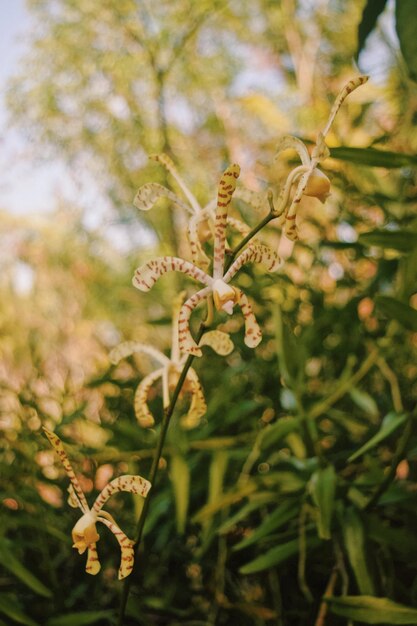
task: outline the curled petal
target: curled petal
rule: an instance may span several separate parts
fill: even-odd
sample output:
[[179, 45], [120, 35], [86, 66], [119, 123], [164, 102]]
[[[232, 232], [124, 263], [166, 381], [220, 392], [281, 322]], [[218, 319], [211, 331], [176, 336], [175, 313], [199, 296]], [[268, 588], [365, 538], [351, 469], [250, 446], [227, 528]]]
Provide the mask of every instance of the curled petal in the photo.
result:
[[206, 271], [210, 265], [210, 260], [204, 251], [201, 245], [198, 234], [198, 225], [200, 221], [198, 218], [200, 216], [195, 216], [190, 219], [188, 229], [188, 238], [190, 246], [193, 263], [197, 264]]
[[360, 86], [367, 82], [369, 77], [364, 75], [361, 75], [349, 81], [343, 88], [338, 95], [336, 99], [330, 112], [328, 120], [324, 129], [322, 133], [323, 138], [325, 138], [330, 129], [331, 125], [332, 125], [336, 115], [347, 96]]
[[228, 333], [223, 332], [218, 330], [214, 330], [205, 333], [199, 343], [200, 348], [205, 345], [211, 347], [218, 355], [225, 356], [229, 354], [233, 351], [234, 347], [233, 343]]
[[174, 205], [186, 211], [190, 212], [190, 207], [186, 204], [175, 194], [165, 187], [157, 183], [148, 183], [140, 187], [135, 196], [133, 203], [139, 210], [146, 211], [150, 210], [159, 199], [164, 197], [172, 201]]
[[[243, 201], [248, 204], [258, 212], [261, 212], [265, 210], [268, 210], [269, 206], [267, 198], [267, 193], [263, 192], [256, 192], [239, 186], [234, 193], [235, 197]], [[228, 217], [228, 222], [230, 219]]]
[[262, 333], [248, 300], [245, 294], [241, 290], [236, 288], [237, 297], [237, 301], [241, 308], [245, 323], [245, 336], [244, 340], [246, 345], [251, 348], [255, 348], [262, 340]]
[[134, 542], [127, 537], [109, 514], [106, 514], [106, 518], [102, 515], [98, 516], [98, 520], [108, 527], [115, 536], [121, 548], [121, 561], [118, 574], [119, 581], [120, 580], [128, 576], [132, 571], [134, 563]]
[[307, 186], [310, 178], [314, 170], [314, 166], [313, 166], [303, 174], [297, 186], [297, 188], [290, 206], [285, 216], [283, 231], [287, 238], [293, 241], [297, 241], [298, 237], [296, 222], [296, 215], [297, 209]]
[[80, 508], [79, 505], [79, 501], [75, 492], [73, 486], [70, 482], [68, 489], [69, 496], [68, 494], [67, 503], [73, 508]]
[[120, 344], [110, 352], [109, 357], [110, 361], [114, 364], [116, 364], [121, 360], [130, 356], [135, 353], [143, 353], [148, 355], [153, 358], [162, 365], [169, 363], [169, 359], [161, 352], [152, 346], [133, 341], [127, 341]]
[[198, 213], [201, 211], [201, 207], [195, 197], [182, 178], [178, 172], [171, 158], [163, 153], [161, 154], [150, 155], [150, 158], [161, 163], [174, 178], [186, 197], [190, 204], [194, 213]]
[[88, 550], [88, 554], [86, 566], [85, 570], [88, 574], [92, 575], [96, 575], [100, 571], [101, 567], [98, 556], [96, 545], [95, 542], [89, 546]]
[[140, 290], [145, 292], [150, 290], [158, 279], [167, 272], [172, 271], [179, 271], [207, 285], [211, 284], [212, 279], [207, 274], [192, 263], [177, 257], [165, 256], [150, 261], [136, 270], [132, 281], [134, 286]]
[[200, 422], [201, 417], [207, 412], [207, 406], [199, 379], [194, 369], [190, 368], [190, 369], [187, 375], [187, 381], [189, 385], [191, 393], [191, 402], [190, 407], [186, 415], [181, 418], [180, 422], [183, 427], [187, 429], [195, 428]]
[[192, 312], [201, 301], [208, 297], [208, 296], [212, 291], [211, 287], [206, 287], [195, 294], [184, 303], [180, 311], [178, 326], [179, 346], [180, 352], [192, 354], [195, 356], [202, 356], [202, 352], [195, 342], [191, 334], [189, 326], [189, 320]]
[[240, 220], [236, 218], [229, 216], [228, 215], [227, 222], [227, 223], [235, 230], [240, 234], [245, 237], [247, 235], [248, 235], [251, 229], [250, 228], [247, 224]]
[[89, 511], [89, 508], [86, 499], [73, 470], [61, 441], [56, 434], [43, 427], [45, 434], [58, 455], [65, 470], [70, 480], [73, 487], [72, 496], [78, 500], [78, 507], [85, 513]]
[[290, 149], [295, 150], [298, 154], [303, 165], [308, 167], [310, 163], [310, 157], [307, 149], [304, 143], [299, 139], [293, 136], [286, 135], [282, 137], [277, 147], [277, 153], [275, 156], [276, 159], [280, 153], [286, 150]]
[[150, 388], [157, 379], [163, 377], [164, 367], [151, 373], [143, 379], [137, 388], [134, 399], [134, 411], [139, 424], [143, 428], [150, 428], [154, 425], [155, 421], [151, 413], [147, 404], [148, 393]]
[[99, 512], [107, 501], [114, 493], [123, 491], [139, 495], [146, 497], [151, 487], [151, 483], [140, 476], [136, 475], [123, 475], [113, 480], [105, 486], [94, 503], [92, 509], [95, 513]]
[[225, 170], [220, 180], [218, 187], [217, 204], [215, 222], [214, 251], [213, 278], [220, 278], [223, 274], [223, 269], [225, 245], [225, 233], [227, 221], [227, 215], [229, 206], [236, 187], [237, 180], [240, 174], [240, 166], [234, 163]]
[[231, 266], [225, 275], [223, 280], [227, 283], [239, 270], [242, 266], [250, 262], [260, 263], [266, 266], [267, 271], [276, 271], [280, 266], [280, 260], [277, 254], [266, 245], [258, 243], [253, 243], [241, 253]]

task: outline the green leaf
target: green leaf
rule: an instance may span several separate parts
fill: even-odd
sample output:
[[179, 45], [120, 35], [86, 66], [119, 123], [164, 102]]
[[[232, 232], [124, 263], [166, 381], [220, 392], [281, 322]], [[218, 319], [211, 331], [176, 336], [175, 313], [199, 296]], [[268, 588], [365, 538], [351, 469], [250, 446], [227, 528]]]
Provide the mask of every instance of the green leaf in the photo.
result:
[[[298, 553], [299, 549], [299, 539], [297, 538], [283, 544], [276, 546], [257, 558], [238, 569], [241, 574], [251, 574], [266, 570], [276, 566]], [[320, 544], [320, 540], [316, 537], [311, 537], [307, 539], [307, 548], [313, 548]]]
[[237, 524], [241, 521], [247, 518], [249, 514], [268, 503], [272, 502], [276, 500], [276, 494], [272, 492], [266, 491], [252, 495], [251, 500], [243, 506], [233, 515], [223, 522], [218, 529], [218, 534], [227, 534]]
[[52, 591], [49, 589], [24, 566], [14, 555], [12, 551], [3, 539], [0, 543], [0, 561], [1, 565], [19, 579], [23, 583], [33, 591], [42, 596], [48, 598], [52, 597]]
[[358, 45], [356, 55], [356, 59], [357, 59], [365, 44], [368, 35], [374, 30], [379, 16], [383, 11], [388, 0], [368, 0], [363, 10], [361, 22], [359, 23], [358, 30]]
[[331, 611], [335, 614], [348, 618], [357, 622], [362, 622], [368, 624], [388, 624], [392, 625], [403, 624], [410, 624], [415, 625], [417, 622], [417, 609], [397, 603], [387, 598], [379, 598], [367, 595], [360, 596], [351, 596], [329, 597], [325, 598]]
[[[223, 486], [224, 478], [227, 468], [229, 457], [228, 452], [221, 450], [213, 454], [213, 455], [209, 471], [209, 485], [207, 506], [214, 506], [222, 499], [223, 493]], [[204, 523], [204, 531], [206, 537], [210, 528], [211, 518], [207, 518]]]
[[394, 412], [391, 412], [386, 415], [382, 421], [380, 430], [362, 446], [348, 458], [348, 462], [354, 461], [356, 459], [360, 456], [376, 446], [394, 432], [407, 420], [408, 416], [405, 414], [398, 414]]
[[290, 501], [286, 501], [277, 507], [275, 511], [266, 516], [264, 520], [254, 532], [249, 536], [234, 546], [232, 550], [237, 551], [246, 548], [261, 539], [275, 531], [294, 517], [297, 513], [299, 506], [297, 503]]
[[358, 387], [354, 387], [350, 389], [349, 394], [352, 399], [356, 405], [371, 416], [374, 417], [378, 417], [379, 413], [378, 407], [375, 401], [370, 394], [364, 391], [357, 388]]
[[357, 165], [362, 165], [374, 167], [397, 168], [417, 165], [417, 155], [412, 155], [404, 154], [388, 151], [379, 150], [374, 148], [354, 148], [342, 146], [338, 147], [330, 148], [330, 154], [332, 158], [351, 162]]
[[319, 537], [322, 539], [331, 539], [331, 525], [334, 509], [337, 480], [337, 475], [334, 467], [330, 464], [328, 467], [319, 469], [313, 474], [309, 484], [313, 500], [318, 509], [318, 515], [317, 524]]
[[375, 301], [376, 306], [388, 317], [392, 318], [399, 322], [406, 328], [414, 332], [417, 332], [417, 310], [402, 302], [391, 297], [385, 296], [376, 296]]
[[417, 39], [416, 35], [417, 29], [417, 17], [416, 4], [415, 0], [397, 0], [396, 5], [396, 29], [400, 44], [400, 48], [409, 72], [410, 77], [417, 82]]
[[299, 430], [300, 426], [300, 420], [294, 417], [281, 417], [274, 423], [265, 428], [260, 444], [262, 451], [272, 445], [274, 445], [286, 437], [291, 432]]
[[17, 623], [26, 626], [40, 626], [25, 614], [23, 613], [21, 608], [12, 594], [8, 594], [0, 593], [0, 612], [4, 615], [13, 620]]
[[358, 240], [361, 243], [368, 246], [377, 246], [386, 249], [393, 249], [402, 252], [409, 252], [417, 247], [417, 233], [408, 231], [400, 231], [376, 230], [360, 234]]
[[190, 478], [190, 473], [188, 465], [184, 457], [180, 454], [176, 454], [171, 456], [169, 476], [173, 486], [176, 509], [176, 523], [178, 534], [184, 534], [189, 504]]
[[374, 594], [374, 584], [368, 569], [366, 559], [366, 554], [365, 535], [361, 519], [353, 508], [344, 509], [342, 523], [343, 537], [350, 564], [354, 573], [357, 584], [360, 592], [364, 594]]
[[113, 615], [113, 611], [102, 610], [104, 611], [88, 611], [68, 614], [53, 618], [47, 621], [46, 626], [85, 626], [96, 623], [100, 620], [106, 619], [110, 620]]

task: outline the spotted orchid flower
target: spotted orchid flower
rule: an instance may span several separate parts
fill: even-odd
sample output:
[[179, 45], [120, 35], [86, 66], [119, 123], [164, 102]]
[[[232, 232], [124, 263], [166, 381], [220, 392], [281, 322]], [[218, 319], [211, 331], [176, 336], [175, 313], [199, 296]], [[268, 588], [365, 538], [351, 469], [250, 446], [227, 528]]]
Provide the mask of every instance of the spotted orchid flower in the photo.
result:
[[[339, 110], [347, 96], [360, 86], [367, 82], [368, 76], [360, 76], [349, 81], [339, 93], [334, 103], [323, 131], [319, 133], [316, 143], [310, 155], [304, 143], [295, 137], [289, 136], [283, 137], [278, 147], [276, 158], [285, 150], [292, 149], [298, 153], [302, 164], [291, 171], [282, 190], [275, 210], [278, 215], [278, 224], [282, 225], [282, 234], [278, 252], [279, 256], [284, 259], [290, 256], [294, 243], [298, 238], [296, 222], [297, 209], [303, 195], [314, 197], [318, 198], [323, 204], [330, 193], [330, 180], [317, 166], [328, 157], [330, 153], [325, 141], [327, 135]], [[290, 196], [295, 185], [295, 191], [290, 203]]]
[[121, 550], [121, 561], [117, 577], [122, 580], [132, 572], [134, 561], [134, 543], [123, 532], [110, 514], [101, 509], [113, 493], [124, 491], [146, 497], [151, 487], [150, 482], [138, 475], [124, 475], [117, 478], [108, 483], [98, 496], [90, 510], [85, 496], [80, 486], [61, 441], [54, 433], [43, 427], [45, 434], [61, 461], [70, 481], [68, 502], [72, 507], [80, 509], [83, 515], [76, 523], [72, 531], [73, 546], [81, 555], [87, 550], [86, 572], [95, 576], [100, 570], [101, 566], [98, 557], [96, 544], [100, 538], [95, 526], [99, 521], [106, 526], [115, 536]]
[[197, 356], [202, 356], [201, 348], [195, 343], [190, 331], [189, 320], [192, 312], [199, 303], [211, 297], [217, 310], [232, 314], [235, 303], [240, 305], [245, 321], [245, 343], [250, 347], [256, 347], [262, 339], [262, 334], [246, 295], [238, 288], [232, 287], [229, 283], [242, 266], [250, 262], [264, 263], [269, 271], [274, 271], [279, 268], [280, 262], [277, 254], [258, 242], [253, 242], [237, 257], [228, 270], [224, 273], [226, 230], [228, 209], [233, 195], [240, 172], [240, 168], [236, 163], [226, 169], [221, 178], [218, 188], [215, 222], [213, 264], [213, 272], [211, 276], [194, 264], [178, 257], [165, 256], [150, 261], [137, 269], [133, 278], [133, 285], [142, 291], [149, 291], [155, 283], [161, 276], [170, 271], [179, 271], [203, 283], [204, 287], [196, 293], [184, 303], [180, 311], [178, 329], [180, 351]]
[[[187, 233], [193, 263], [206, 270], [211, 263], [203, 248], [203, 244], [213, 237], [216, 203], [216, 199], [203, 206], [199, 202], [177, 170], [171, 158], [165, 154], [157, 155], [151, 155], [151, 159], [161, 163], [172, 176], [183, 193], [184, 199], [182, 199], [166, 187], [157, 183], [147, 183], [139, 188], [134, 199], [134, 206], [143, 211], [149, 211], [159, 199], [164, 197], [171, 201], [174, 207], [178, 208], [189, 214]], [[260, 202], [261, 195], [241, 187], [235, 195], [258, 210]], [[244, 236], [248, 235], [250, 228], [243, 221], [234, 217], [228, 216], [227, 221], [234, 230]], [[266, 202], [266, 194], [261, 198]]]
[[[178, 322], [180, 309], [184, 299], [185, 292], [181, 292], [174, 302], [173, 311], [171, 353], [170, 358], [152, 346], [132, 341], [124, 342], [111, 351], [110, 356], [111, 363], [117, 364], [121, 360], [135, 353], [147, 354], [160, 366], [143, 379], [136, 390], [134, 401], [134, 409], [139, 425], [144, 428], [154, 427], [155, 421], [147, 403], [149, 391], [158, 378], [162, 380], [163, 400], [163, 405], [165, 409], [170, 405], [170, 391], [175, 388], [184, 365], [187, 355], [180, 352], [178, 332]], [[181, 392], [190, 394], [191, 400], [188, 412], [180, 418], [180, 424], [188, 430], [198, 426], [207, 409], [203, 391], [197, 374], [193, 368], [189, 369]], [[218, 355], [227, 356], [233, 349], [233, 344], [228, 334], [217, 330], [206, 332], [199, 343], [200, 347], [205, 345], [210, 346]]]

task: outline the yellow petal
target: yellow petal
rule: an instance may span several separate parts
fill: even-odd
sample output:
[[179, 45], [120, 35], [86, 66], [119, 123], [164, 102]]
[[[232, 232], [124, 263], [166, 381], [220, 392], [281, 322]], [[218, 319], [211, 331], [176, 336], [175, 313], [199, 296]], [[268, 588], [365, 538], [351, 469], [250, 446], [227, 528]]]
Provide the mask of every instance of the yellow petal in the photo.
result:
[[218, 354], [222, 356], [226, 356], [232, 352], [234, 348], [234, 346], [229, 334], [218, 330], [214, 330], [205, 333], [200, 341], [199, 346], [204, 346], [206, 345], [210, 347]]

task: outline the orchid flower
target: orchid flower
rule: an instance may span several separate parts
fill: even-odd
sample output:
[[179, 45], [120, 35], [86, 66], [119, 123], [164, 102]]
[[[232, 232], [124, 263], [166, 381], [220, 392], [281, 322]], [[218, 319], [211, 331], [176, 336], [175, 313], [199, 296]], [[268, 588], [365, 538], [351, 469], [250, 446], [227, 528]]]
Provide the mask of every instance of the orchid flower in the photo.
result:
[[[132, 341], [124, 342], [110, 352], [110, 361], [116, 364], [122, 359], [137, 353], [146, 354], [156, 361], [160, 366], [141, 381], [135, 393], [134, 406], [135, 414], [140, 426], [147, 428], [153, 427], [155, 422], [154, 418], [148, 407], [147, 400], [149, 391], [156, 380], [161, 379], [163, 392], [163, 405], [165, 410], [170, 404], [170, 392], [176, 385], [188, 355], [180, 353], [178, 333], [179, 312], [184, 299], [185, 292], [181, 292], [174, 302], [173, 311], [171, 353], [170, 358], [152, 346]], [[181, 425], [187, 429], [195, 428], [200, 422], [201, 417], [206, 413], [207, 407], [201, 385], [198, 376], [193, 368], [189, 368], [183, 387], [183, 392], [188, 392], [191, 396], [191, 403], [188, 411], [180, 420]], [[233, 344], [228, 334], [221, 331], [216, 330], [205, 333], [200, 341], [200, 346], [209, 345], [218, 355], [227, 356], [233, 349]]]
[[213, 274], [211, 276], [194, 264], [178, 257], [166, 256], [152, 260], [137, 269], [133, 278], [133, 285], [142, 291], [149, 291], [155, 283], [161, 276], [170, 271], [179, 271], [203, 283], [204, 287], [196, 293], [184, 303], [180, 311], [178, 327], [179, 345], [181, 351], [197, 356], [202, 356], [201, 348], [195, 343], [190, 331], [189, 322], [191, 314], [198, 304], [212, 296], [216, 309], [231, 314], [236, 303], [240, 305], [245, 321], [245, 343], [250, 347], [256, 347], [262, 339], [262, 334], [246, 295], [238, 288], [230, 286], [229, 283], [241, 267], [249, 262], [256, 262], [266, 264], [268, 271], [274, 271], [279, 268], [280, 262], [277, 254], [258, 242], [251, 243], [236, 259], [224, 274], [226, 228], [228, 210], [240, 171], [239, 165], [233, 164], [226, 169], [221, 178], [218, 188], [216, 213], [215, 220]]
[[43, 427], [44, 432], [61, 461], [70, 481], [68, 502], [72, 507], [80, 509], [83, 515], [77, 522], [72, 531], [73, 546], [81, 555], [87, 550], [86, 572], [95, 576], [100, 570], [101, 566], [98, 557], [96, 544], [100, 537], [96, 529], [96, 523], [101, 522], [114, 534], [120, 546], [121, 552], [121, 561], [118, 574], [118, 579], [123, 579], [132, 572], [134, 561], [134, 542], [129, 539], [118, 526], [112, 516], [101, 509], [113, 493], [123, 491], [128, 492], [146, 497], [151, 487], [150, 482], [138, 475], [124, 475], [117, 478], [108, 483], [98, 496], [90, 510], [85, 496], [79, 484], [61, 441], [54, 433]]
[[[310, 155], [304, 143], [295, 137], [285, 135], [278, 146], [277, 159], [280, 153], [288, 149], [294, 149], [298, 154], [302, 164], [291, 171], [281, 192], [275, 211], [278, 216], [278, 224], [283, 226], [281, 239], [278, 250], [279, 256], [284, 259], [290, 256], [294, 243], [298, 238], [296, 219], [297, 209], [303, 195], [317, 197], [323, 204], [330, 193], [330, 180], [317, 166], [328, 157], [330, 152], [325, 142], [326, 137], [340, 108], [347, 96], [360, 86], [367, 82], [368, 76], [360, 76], [349, 81], [340, 92], [334, 103], [323, 131], [319, 133], [316, 143]], [[289, 201], [292, 189], [295, 184], [297, 185], [291, 203]]]
[[[190, 215], [188, 223], [188, 238], [191, 251], [192, 261], [204, 269], [209, 268], [210, 260], [203, 249], [202, 244], [213, 236], [216, 203], [215, 199], [202, 207], [199, 202], [180, 175], [171, 158], [167, 154], [150, 155], [150, 158], [161, 163], [176, 181], [184, 196], [186, 202], [164, 186], [157, 183], [147, 183], [140, 187], [134, 199], [134, 206], [143, 211], [149, 211], [159, 199], [164, 197], [170, 200], [174, 206], [181, 209]], [[236, 197], [240, 197], [243, 201], [259, 209], [261, 201], [261, 195], [243, 188], [237, 190]], [[251, 229], [239, 219], [228, 216], [228, 223], [239, 233], [245, 237]], [[266, 201], [266, 194], [262, 194], [262, 200]]]

